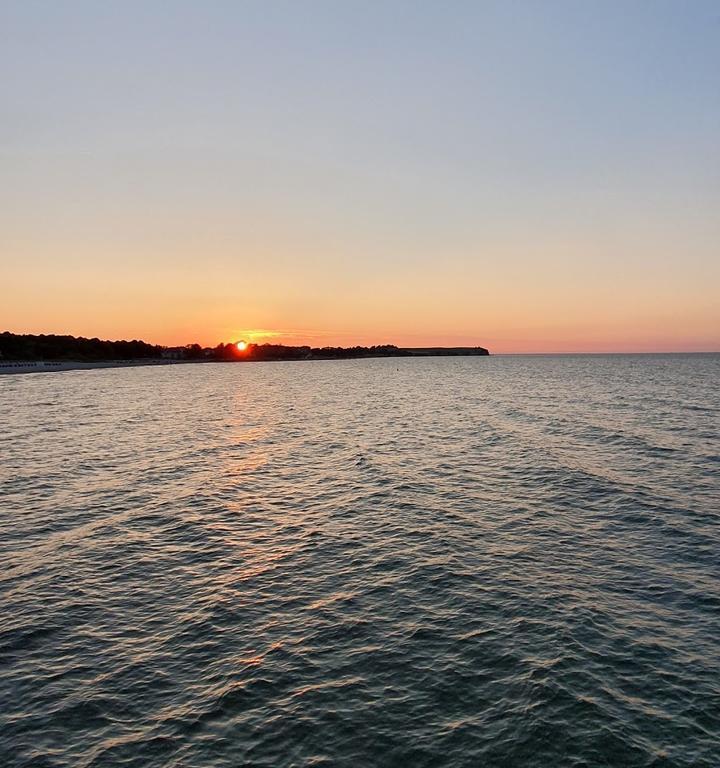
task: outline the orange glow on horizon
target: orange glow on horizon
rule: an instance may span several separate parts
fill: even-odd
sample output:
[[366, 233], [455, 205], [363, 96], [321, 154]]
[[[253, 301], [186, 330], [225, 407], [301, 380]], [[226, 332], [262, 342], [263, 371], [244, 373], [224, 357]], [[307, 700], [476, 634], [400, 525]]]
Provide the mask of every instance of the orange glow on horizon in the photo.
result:
[[296, 328], [255, 330], [252, 334], [220, 323], [201, 333], [183, 324], [171, 329], [153, 328], [151, 324], [117, 328], [115, 323], [97, 324], [74, 323], [68, 326], [63, 323], [51, 324], [2, 324], [0, 317], [0, 331], [7, 330], [16, 333], [52, 333], [117, 340], [140, 339], [152, 344], [179, 346], [196, 342], [205, 347], [213, 347], [227, 339], [242, 339], [232, 343], [238, 355], [245, 355], [253, 344], [278, 344], [313, 347], [394, 344], [400, 347], [482, 346], [488, 348], [491, 354], [549, 354], [661, 352], [707, 352], [720, 351], [720, 340], [709, 323], [705, 328], [683, 328], [667, 323], [654, 328], [647, 323], [628, 324], [628, 328], [608, 327], [599, 329], [589, 322], [585, 326], [548, 328], [518, 327], [501, 328], [499, 323], [489, 323], [486, 331], [457, 335], [450, 329], [433, 328], [424, 333], [418, 330], [381, 331], [368, 322], [368, 329], [332, 331], [328, 329]]
[[490, 291], [483, 306], [468, 309], [457, 295], [438, 296], [436, 302], [423, 304], [420, 297], [410, 296], [401, 304], [351, 302], [346, 296], [344, 305], [331, 294], [323, 306], [277, 307], [262, 309], [259, 297], [256, 305], [240, 311], [250, 322], [233, 323], [240, 310], [233, 300], [221, 305], [205, 306], [201, 295], [198, 306], [167, 303], [145, 311], [145, 304], [132, 314], [126, 312], [125, 301], [111, 308], [92, 298], [70, 304], [63, 294], [63, 303], [50, 312], [50, 303], [40, 305], [17, 300], [21, 292], [8, 292], [8, 302], [0, 310], [0, 329], [18, 333], [54, 333], [114, 340], [137, 338], [152, 344], [179, 346], [192, 343], [211, 348], [230, 340], [238, 357], [247, 355], [252, 345], [265, 343], [313, 347], [394, 344], [399, 347], [484, 346], [493, 354], [508, 354], [720, 351], [715, 308], [699, 302], [697, 308], [681, 312], [676, 308], [654, 309], [654, 297], [635, 296], [629, 307], [611, 303], [607, 297], [593, 301], [569, 292], [561, 293], [559, 286], [552, 296], [534, 296], [532, 303], [518, 292], [494, 296]]
[[[448, 15], [440, 4], [417, 3], [399, 49], [397, 35], [381, 33], [365, 44], [368, 29], [394, 29], [397, 13], [384, 5], [323, 4], [322, 13], [292, 2], [280, 13], [250, 13], [239, 3], [193, 3], [167, 26], [162, 6], [139, 13], [123, 3], [111, 15], [114, 40], [101, 57], [88, 40], [105, 40], [110, 19], [97, 3], [55, 15], [18, 1], [2, 17], [13, 43], [3, 47], [4, 70], [14, 72], [3, 91], [2, 206], [0, 213], [0, 333], [54, 334], [173, 347], [197, 344], [239, 361], [262, 357], [256, 345], [343, 347], [391, 344], [401, 348], [483, 346], [493, 354], [720, 351], [720, 235], [717, 126], [720, 110], [712, 68], [719, 54], [709, 25], [711, 2], [651, 14], [606, 4], [573, 13], [558, 3], [539, 14], [534, 4], [466, 3]], [[467, 30], [487, 30], [481, 46]], [[159, 55], [154, 36], [162, 28], [163, 40]], [[359, 23], [364, 34], [346, 33]]]

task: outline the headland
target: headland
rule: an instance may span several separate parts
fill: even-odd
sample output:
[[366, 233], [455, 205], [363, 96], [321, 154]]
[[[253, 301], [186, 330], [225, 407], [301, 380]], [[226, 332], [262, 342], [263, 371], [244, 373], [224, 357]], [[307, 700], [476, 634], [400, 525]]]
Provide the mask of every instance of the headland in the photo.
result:
[[278, 344], [258, 344], [241, 342], [221, 343], [214, 347], [202, 347], [198, 344], [173, 347], [149, 344], [143, 341], [113, 341], [63, 335], [15, 334], [7, 331], [0, 334], [0, 373], [26, 373], [146, 365], [166, 365], [183, 363], [296, 361], [301, 360], [333, 360], [390, 357], [469, 356], [488, 356], [490, 351], [483, 347], [432, 347], [402, 348], [391, 344], [368, 346], [334, 347], [293, 346]]

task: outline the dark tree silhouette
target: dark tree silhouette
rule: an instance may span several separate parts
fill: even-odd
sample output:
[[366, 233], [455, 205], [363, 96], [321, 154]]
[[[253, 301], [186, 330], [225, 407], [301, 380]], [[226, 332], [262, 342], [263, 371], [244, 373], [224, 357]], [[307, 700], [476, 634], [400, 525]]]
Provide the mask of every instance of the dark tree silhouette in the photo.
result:
[[244, 350], [239, 350], [235, 343], [221, 343], [213, 348], [202, 348], [198, 343], [172, 348], [149, 344], [140, 340], [124, 341], [112, 341], [63, 335], [48, 335], [14, 334], [6, 331], [0, 334], [0, 359], [21, 361], [30, 360], [107, 361], [169, 358], [178, 360], [241, 361], [323, 360], [357, 358], [422, 356], [435, 355], [488, 355], [488, 350], [481, 347], [404, 349], [390, 344], [370, 346], [332, 347], [287, 346], [278, 344], [248, 344]]

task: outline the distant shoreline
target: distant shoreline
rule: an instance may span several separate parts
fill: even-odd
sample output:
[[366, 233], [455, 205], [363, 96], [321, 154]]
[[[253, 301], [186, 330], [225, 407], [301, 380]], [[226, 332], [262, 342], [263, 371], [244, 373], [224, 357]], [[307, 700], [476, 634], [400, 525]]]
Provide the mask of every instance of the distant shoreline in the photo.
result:
[[319, 347], [247, 342], [243, 340], [221, 343], [213, 347], [202, 347], [196, 343], [173, 347], [151, 344], [137, 339], [115, 341], [55, 334], [19, 334], [6, 331], [0, 333], [0, 367], [9, 373], [141, 365], [169, 364], [174, 362], [318, 360], [443, 355], [474, 355], [485, 356], [490, 353], [486, 348], [478, 346], [401, 348], [392, 344], [343, 347], [331, 346]]
[[47, 373], [77, 370], [86, 370], [108, 368], [122, 368], [146, 366], [164, 366], [190, 363], [196, 361], [180, 361], [168, 360], [141, 359], [137, 360], [99, 361], [88, 362], [84, 361], [57, 361], [53, 360], [43, 361], [16, 361], [0, 362], [0, 375], [35, 373]]

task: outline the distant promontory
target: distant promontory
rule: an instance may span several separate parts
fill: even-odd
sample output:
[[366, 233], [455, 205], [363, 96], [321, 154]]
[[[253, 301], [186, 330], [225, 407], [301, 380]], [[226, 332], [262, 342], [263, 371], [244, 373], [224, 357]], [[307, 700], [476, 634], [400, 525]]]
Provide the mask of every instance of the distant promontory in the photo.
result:
[[484, 347], [441, 347], [401, 348], [391, 344], [370, 346], [332, 347], [291, 346], [278, 344], [258, 344], [242, 342], [222, 343], [214, 347], [202, 347], [198, 344], [171, 347], [149, 344], [143, 341], [112, 341], [66, 335], [42, 334], [15, 334], [7, 331], [0, 334], [0, 367], [10, 362], [35, 361], [74, 361], [87, 363], [116, 361], [219, 362], [349, 359], [381, 357], [472, 356], [485, 356], [490, 353]]

